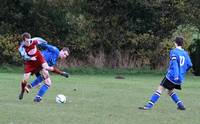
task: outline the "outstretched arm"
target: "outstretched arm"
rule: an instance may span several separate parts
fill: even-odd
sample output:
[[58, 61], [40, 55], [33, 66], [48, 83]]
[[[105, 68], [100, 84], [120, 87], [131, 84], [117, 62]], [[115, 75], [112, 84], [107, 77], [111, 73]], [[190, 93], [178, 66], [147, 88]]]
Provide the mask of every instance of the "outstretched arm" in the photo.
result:
[[43, 63], [42, 67], [47, 70], [55, 73], [63, 76], [67, 78], [69, 77], [69, 73], [62, 71], [59, 69], [58, 68], [49, 66], [47, 63]]
[[47, 41], [40, 37], [36, 37], [32, 38], [32, 40], [37, 42], [35, 43], [40, 47], [42, 48], [46, 46], [47, 45]]
[[54, 66], [54, 71], [53, 72], [61, 75], [62, 76], [66, 77], [67, 79], [69, 77], [69, 73], [62, 71], [59, 69], [55, 67]]

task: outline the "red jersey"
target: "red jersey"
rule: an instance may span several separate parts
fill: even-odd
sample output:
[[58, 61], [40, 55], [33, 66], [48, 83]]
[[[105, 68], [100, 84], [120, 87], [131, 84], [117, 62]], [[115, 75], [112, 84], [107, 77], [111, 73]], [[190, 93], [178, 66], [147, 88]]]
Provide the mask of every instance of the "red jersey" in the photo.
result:
[[29, 46], [24, 46], [25, 50], [28, 56], [29, 55], [31, 57], [36, 57], [36, 60], [35, 61], [31, 60], [25, 61], [24, 64], [25, 65], [24, 68], [25, 73], [30, 73], [28, 72], [35, 73], [36, 73], [42, 69], [42, 64], [45, 63], [45, 59], [44, 58], [38, 49], [36, 45], [38, 44], [38, 41], [36, 40], [32, 40], [31, 45]]
[[32, 41], [30, 46], [24, 46], [25, 50], [28, 56], [29, 55], [31, 57], [35, 56], [36, 57], [39, 53], [39, 49], [38, 51], [36, 44], [37, 46], [38, 42], [37, 40], [34, 40]]

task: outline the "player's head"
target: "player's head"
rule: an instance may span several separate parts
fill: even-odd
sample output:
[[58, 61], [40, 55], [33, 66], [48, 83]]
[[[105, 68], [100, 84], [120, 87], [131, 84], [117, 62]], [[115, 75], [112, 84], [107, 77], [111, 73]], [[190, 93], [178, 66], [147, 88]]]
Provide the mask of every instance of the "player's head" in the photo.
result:
[[25, 41], [27, 39], [31, 39], [31, 37], [30, 33], [26, 32], [25, 31], [22, 35], [22, 40]]
[[25, 45], [25, 46], [29, 46], [31, 41], [31, 37], [30, 33], [26, 32], [25, 31], [22, 35], [22, 40], [24, 41]]
[[184, 38], [180, 36], [177, 36], [175, 39], [175, 45], [177, 46], [181, 46], [182, 47], [183, 46]]
[[67, 58], [69, 56], [70, 52], [68, 47], [64, 47], [60, 52], [60, 58], [63, 59]]

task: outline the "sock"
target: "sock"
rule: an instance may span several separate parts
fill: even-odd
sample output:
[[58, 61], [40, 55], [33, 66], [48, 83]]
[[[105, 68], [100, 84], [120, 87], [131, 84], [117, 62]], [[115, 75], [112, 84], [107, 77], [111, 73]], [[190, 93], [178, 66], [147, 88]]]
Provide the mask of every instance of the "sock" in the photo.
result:
[[38, 96], [42, 97], [47, 91], [49, 87], [47, 84], [43, 84], [43, 85], [38, 92], [37, 96]]
[[24, 89], [27, 83], [26, 81], [22, 81], [21, 84], [21, 92], [24, 92], [26, 90]]
[[36, 86], [43, 81], [43, 79], [41, 75], [39, 76], [35, 79], [35, 80], [31, 82], [31, 87], [35, 87]]
[[156, 102], [157, 102], [160, 97], [161, 93], [160, 94], [157, 90], [152, 96], [150, 100], [147, 104], [146, 107], [151, 108], [153, 107]]
[[172, 94], [171, 92], [171, 96], [170, 94], [172, 100], [176, 103], [178, 107], [184, 107], [183, 103], [176, 94], [174, 91]]

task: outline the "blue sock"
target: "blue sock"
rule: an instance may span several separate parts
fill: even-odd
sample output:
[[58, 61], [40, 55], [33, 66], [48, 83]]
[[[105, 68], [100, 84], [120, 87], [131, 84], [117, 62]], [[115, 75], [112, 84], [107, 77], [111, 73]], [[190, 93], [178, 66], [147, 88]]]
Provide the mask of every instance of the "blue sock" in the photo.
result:
[[156, 102], [157, 102], [161, 95], [161, 92], [160, 94], [157, 90], [152, 96], [150, 100], [147, 104], [146, 107], [151, 108], [153, 107]]
[[174, 91], [173, 93], [170, 94], [172, 95], [170, 95], [172, 99], [177, 105], [179, 107], [184, 107], [183, 103], [176, 94]]
[[31, 82], [31, 87], [34, 87], [43, 81], [43, 79], [41, 75], [39, 76], [35, 79], [35, 80]]
[[38, 92], [37, 96], [42, 97], [47, 91], [49, 87], [47, 84], [43, 84], [43, 85]]

